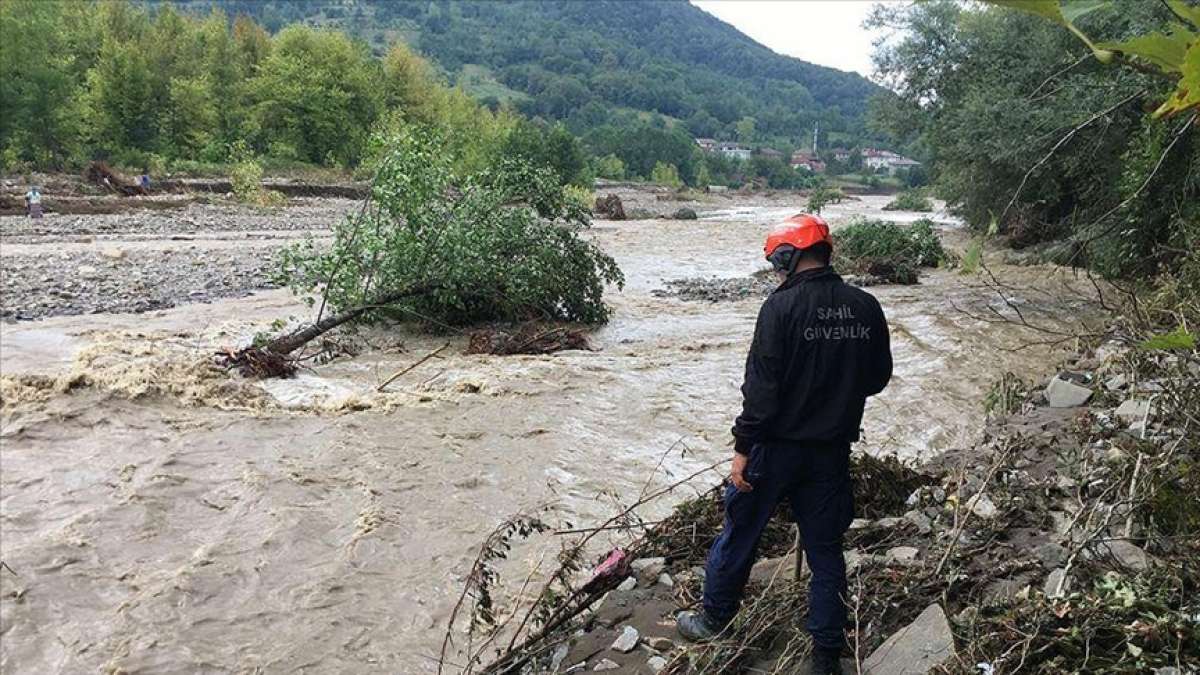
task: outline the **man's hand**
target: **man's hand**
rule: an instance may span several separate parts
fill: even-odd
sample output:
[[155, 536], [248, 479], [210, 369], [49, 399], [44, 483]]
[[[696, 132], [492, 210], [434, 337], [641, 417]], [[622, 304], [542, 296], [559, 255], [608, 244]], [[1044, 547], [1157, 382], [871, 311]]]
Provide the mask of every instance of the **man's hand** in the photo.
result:
[[744, 474], [746, 468], [748, 464], [749, 456], [735, 452], [733, 458], [730, 478], [735, 487], [741, 492], [749, 492], [753, 490], [753, 486], [746, 481]]

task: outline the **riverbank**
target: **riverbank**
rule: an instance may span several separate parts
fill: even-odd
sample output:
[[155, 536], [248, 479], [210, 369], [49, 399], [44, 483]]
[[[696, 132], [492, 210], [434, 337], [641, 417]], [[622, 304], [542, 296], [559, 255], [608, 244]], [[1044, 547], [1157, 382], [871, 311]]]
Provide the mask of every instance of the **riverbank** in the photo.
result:
[[[803, 208], [795, 195], [742, 195], [713, 204], [693, 203], [698, 219], [598, 220], [586, 235], [617, 259], [627, 278], [625, 289], [608, 289], [614, 320], [588, 335], [594, 350], [511, 356], [469, 354], [466, 335], [428, 335], [402, 325], [344, 333], [295, 379], [258, 382], [213, 367], [213, 354], [310, 318], [314, 309], [279, 288], [143, 312], [62, 315], [0, 325], [0, 451], [3, 455], [0, 592], [3, 669], [73, 672], [103, 669], [294, 668], [435, 672], [437, 646], [482, 542], [504, 515], [542, 509], [556, 526], [601, 523], [626, 504], [729, 456], [727, 428], [736, 409], [744, 355], [760, 300], [752, 295], [712, 303], [656, 294], [680, 279], [746, 279], [762, 268], [761, 240], [772, 223]], [[1038, 324], [1072, 328], [1099, 315], [1095, 305], [1068, 290], [1083, 284], [1057, 269], [995, 266], [994, 272], [1027, 290], [1002, 295], [980, 279], [947, 269], [928, 271], [916, 286], [872, 288], [891, 320], [897, 378], [869, 409], [863, 452], [915, 459], [966, 446], [983, 432], [979, 410], [992, 382], [1009, 370], [1030, 378], [1050, 368], [1062, 352], [1029, 329], [987, 321], [1014, 301]], [[238, 217], [269, 219], [247, 229], [273, 234], [255, 253], [266, 259], [305, 220], [304, 206], [269, 210], [225, 206], [198, 224], [192, 240], [175, 240], [181, 225], [146, 214], [144, 223], [115, 219], [107, 235], [94, 219], [50, 233], [41, 250], [122, 247], [135, 265], [137, 247], [198, 247], [218, 266], [224, 252], [253, 246], [233, 224]], [[552, 536], [518, 545], [501, 567], [506, 578], [538, 580], [550, 566], [562, 539]], [[835, 230], [857, 215], [910, 220], [923, 215], [881, 211], [887, 197], [866, 197], [826, 209]], [[638, 511], [647, 522], [667, 516], [682, 493]], [[965, 238], [952, 218], [933, 214], [945, 239]], [[382, 389], [379, 385], [450, 342], [450, 346]], [[45, 291], [70, 275], [46, 271]], [[133, 277], [117, 260], [114, 279]]]
[[[1048, 673], [1074, 672], [1195, 674], [1200, 658], [1200, 505], [1195, 499], [1200, 401], [1200, 361], [1196, 353], [1143, 350], [1129, 333], [1116, 326], [1102, 343], [1073, 355], [1053, 377], [1036, 384], [1005, 377], [989, 397], [990, 415], [983, 439], [910, 468], [859, 454], [854, 459], [856, 518], [845, 539], [851, 625], [843, 668], [859, 673]], [[615, 569], [583, 576], [582, 590], [555, 611], [572, 618], [550, 633], [523, 642], [481, 670], [499, 673], [522, 663], [533, 672], [564, 673], [603, 670], [615, 673], [800, 672], [811, 650], [804, 626], [808, 576], [782, 509], [764, 536], [741, 613], [714, 643], [693, 646], [672, 631], [676, 613], [697, 606], [702, 593], [705, 554], [722, 527], [722, 488], [681, 503], [667, 519], [648, 526], [644, 534], [614, 549], [621, 557]]]

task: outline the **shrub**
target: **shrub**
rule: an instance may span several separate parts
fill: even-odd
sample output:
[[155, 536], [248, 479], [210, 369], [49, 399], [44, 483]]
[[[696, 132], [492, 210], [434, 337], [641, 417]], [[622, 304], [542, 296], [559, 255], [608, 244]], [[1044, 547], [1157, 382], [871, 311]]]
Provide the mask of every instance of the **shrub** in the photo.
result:
[[677, 168], [674, 164], [670, 164], [659, 161], [654, 165], [650, 178], [651, 182], [658, 184], [676, 188], [682, 187], [683, 183], [681, 179]]
[[920, 190], [907, 190], [897, 195], [893, 200], [883, 207], [883, 210], [888, 211], [896, 210], [901, 211], [928, 212], [932, 211], [934, 207], [930, 199]]
[[806, 206], [806, 210], [813, 213], [820, 214], [824, 207], [830, 203], [839, 203], [846, 197], [840, 188], [830, 187], [821, 185], [813, 189], [808, 198]]
[[567, 195], [555, 171], [516, 157], [495, 158], [477, 172], [459, 177], [453, 169], [456, 160], [437, 132], [421, 128], [399, 129], [372, 142], [383, 146], [369, 207], [335, 227], [332, 247], [319, 251], [311, 240], [284, 251], [280, 279], [300, 292], [313, 292], [324, 283], [329, 301], [337, 311], [372, 304], [379, 298], [414, 291], [404, 302], [366, 312], [364, 320], [377, 320], [399, 312], [400, 316], [417, 317], [430, 324], [454, 326], [493, 321], [555, 320], [602, 323], [610, 315], [602, 297], [606, 283], [623, 284], [623, 277], [614, 260], [577, 234], [588, 222], [588, 212]]
[[858, 219], [835, 233], [835, 262], [837, 267], [845, 272], [877, 276], [894, 283], [915, 283], [917, 279], [917, 270], [922, 267], [935, 267], [946, 259], [946, 254], [935, 232], [931, 221], [924, 219], [907, 226], [885, 221]]
[[286, 201], [285, 197], [280, 193], [263, 189], [261, 184], [264, 172], [262, 166], [254, 157], [244, 142], [239, 141], [231, 147], [230, 157], [233, 164], [230, 174], [234, 195], [239, 202], [261, 206], [277, 206]]

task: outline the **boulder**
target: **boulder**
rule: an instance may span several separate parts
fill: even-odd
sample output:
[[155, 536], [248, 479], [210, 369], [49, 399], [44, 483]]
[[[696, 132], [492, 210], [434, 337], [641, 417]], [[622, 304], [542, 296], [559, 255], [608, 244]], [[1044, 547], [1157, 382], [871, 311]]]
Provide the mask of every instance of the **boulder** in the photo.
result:
[[698, 217], [695, 210], [687, 207], [683, 207], [672, 213], [672, 218], [678, 220], [694, 220]]
[[621, 633], [612, 644], [611, 648], [616, 651], [623, 653], [628, 653], [633, 651], [637, 646], [640, 640], [640, 635], [637, 629], [632, 626], [626, 625], [623, 629]]
[[633, 576], [629, 576], [617, 586], [616, 590], [622, 592], [632, 591], [637, 585], [637, 579]]
[[669, 652], [675, 647], [674, 643], [671, 639], [664, 637], [651, 637], [646, 639], [645, 643], [651, 648], [660, 652]]
[[944, 612], [940, 605], [934, 604], [926, 608], [914, 621], [891, 636], [864, 661], [864, 671], [870, 675], [922, 675], [954, 658], [954, 648], [953, 635]]
[[1049, 406], [1053, 408], [1066, 408], [1082, 406], [1090, 399], [1093, 393], [1091, 389], [1068, 379], [1065, 375], [1060, 373], [1049, 384], [1046, 388], [1044, 394]]
[[657, 579], [657, 583], [668, 588], [674, 588], [674, 581], [670, 575], [664, 572], [659, 575]]

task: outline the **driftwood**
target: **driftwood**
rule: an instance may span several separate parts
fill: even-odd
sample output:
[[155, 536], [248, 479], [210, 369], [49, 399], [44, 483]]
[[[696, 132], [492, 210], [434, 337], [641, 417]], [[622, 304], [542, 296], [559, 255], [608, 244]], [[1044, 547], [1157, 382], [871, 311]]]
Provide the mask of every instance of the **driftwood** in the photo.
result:
[[547, 327], [537, 324], [527, 324], [511, 332], [495, 328], [477, 330], [470, 335], [467, 353], [474, 354], [484, 353], [500, 355], [523, 354], [546, 354], [569, 349], [592, 349], [583, 330], [569, 327]]

